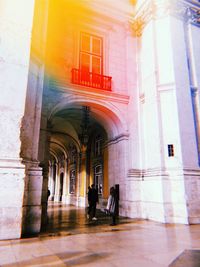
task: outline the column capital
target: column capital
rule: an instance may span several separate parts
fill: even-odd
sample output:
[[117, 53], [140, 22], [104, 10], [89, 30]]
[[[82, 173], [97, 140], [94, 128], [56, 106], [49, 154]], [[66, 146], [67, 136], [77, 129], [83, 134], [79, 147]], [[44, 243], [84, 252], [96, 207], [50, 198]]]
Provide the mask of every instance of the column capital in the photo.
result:
[[135, 37], [140, 37], [144, 28], [149, 22], [150, 21], [154, 19], [154, 20], [165, 17], [169, 15], [171, 15], [200, 27], [200, 3], [198, 2], [195, 3], [190, 1], [184, 0], [174, 1], [176, 0], [147, 0], [137, 9], [134, 16], [132, 20], [130, 21], [132, 30]]

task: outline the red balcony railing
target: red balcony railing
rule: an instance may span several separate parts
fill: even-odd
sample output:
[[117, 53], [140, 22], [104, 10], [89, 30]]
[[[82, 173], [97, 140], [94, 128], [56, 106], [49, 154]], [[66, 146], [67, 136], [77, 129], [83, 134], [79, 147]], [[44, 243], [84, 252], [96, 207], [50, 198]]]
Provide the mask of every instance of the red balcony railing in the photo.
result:
[[89, 87], [91, 87], [106, 90], [111, 90], [111, 83], [112, 77], [102, 75], [90, 72], [82, 71], [83, 70], [73, 68], [72, 71], [72, 83]]

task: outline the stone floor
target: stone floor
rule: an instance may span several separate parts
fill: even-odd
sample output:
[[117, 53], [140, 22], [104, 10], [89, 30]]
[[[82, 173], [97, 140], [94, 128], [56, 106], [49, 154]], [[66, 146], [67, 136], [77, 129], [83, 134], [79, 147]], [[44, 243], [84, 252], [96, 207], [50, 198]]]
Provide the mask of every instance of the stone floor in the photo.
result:
[[58, 267], [62, 266], [101, 267], [194, 267], [200, 267], [200, 225], [194, 225], [190, 226], [182, 225], [166, 225], [159, 223], [141, 220], [133, 220], [126, 218], [119, 218], [118, 226], [110, 226], [110, 218], [99, 211], [97, 212], [98, 221], [88, 221], [85, 215], [85, 209], [76, 209], [70, 206], [55, 204], [50, 204], [48, 210], [49, 219], [47, 227], [42, 232], [39, 237], [26, 238], [18, 240], [14, 240], [0, 241], [0, 266], [54, 266]]

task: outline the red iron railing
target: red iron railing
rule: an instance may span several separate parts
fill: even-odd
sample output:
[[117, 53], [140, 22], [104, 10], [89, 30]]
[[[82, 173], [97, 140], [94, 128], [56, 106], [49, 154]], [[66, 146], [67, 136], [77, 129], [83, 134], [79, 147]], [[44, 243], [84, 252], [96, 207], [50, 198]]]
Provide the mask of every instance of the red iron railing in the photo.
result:
[[82, 71], [83, 70], [73, 68], [72, 71], [72, 83], [89, 87], [91, 87], [106, 90], [111, 90], [111, 83], [112, 77], [102, 75], [90, 72]]

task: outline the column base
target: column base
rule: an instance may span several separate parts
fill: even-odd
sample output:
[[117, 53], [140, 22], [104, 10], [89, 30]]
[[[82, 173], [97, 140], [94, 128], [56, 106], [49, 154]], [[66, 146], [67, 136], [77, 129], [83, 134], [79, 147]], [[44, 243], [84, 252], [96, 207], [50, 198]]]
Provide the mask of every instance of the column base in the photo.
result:
[[13, 239], [21, 237], [22, 221], [22, 209], [24, 190], [25, 185], [24, 184], [25, 170], [25, 166], [21, 163], [21, 159], [0, 159], [0, 219], [0, 240], [7, 239]]

